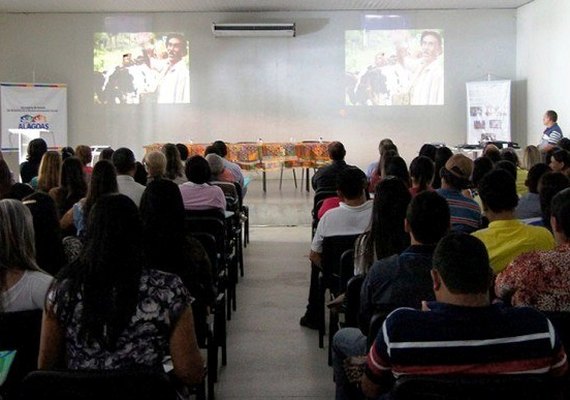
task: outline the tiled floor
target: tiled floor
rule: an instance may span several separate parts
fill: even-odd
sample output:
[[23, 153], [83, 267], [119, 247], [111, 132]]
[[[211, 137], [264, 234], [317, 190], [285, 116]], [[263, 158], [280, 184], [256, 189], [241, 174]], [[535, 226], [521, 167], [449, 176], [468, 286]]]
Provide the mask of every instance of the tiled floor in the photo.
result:
[[229, 324], [228, 349], [228, 365], [221, 370], [219, 382], [216, 386], [216, 399], [332, 399], [334, 395], [334, 384], [332, 380], [332, 369], [327, 366], [327, 349], [318, 349], [318, 332], [299, 327], [299, 318], [304, 313], [309, 285], [309, 266], [308, 255], [310, 243], [310, 226], [293, 227], [251, 227], [251, 243], [245, 251], [245, 276], [238, 285], [238, 309]]

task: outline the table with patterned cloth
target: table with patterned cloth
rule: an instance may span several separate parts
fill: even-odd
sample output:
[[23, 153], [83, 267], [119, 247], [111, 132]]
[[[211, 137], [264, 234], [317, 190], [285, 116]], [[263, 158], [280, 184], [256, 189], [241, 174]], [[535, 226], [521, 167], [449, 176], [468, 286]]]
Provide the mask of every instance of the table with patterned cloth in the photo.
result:
[[[281, 169], [281, 180], [284, 168], [302, 168], [303, 178], [306, 173], [306, 190], [309, 191], [309, 168], [317, 168], [329, 162], [328, 151], [329, 142], [311, 141], [297, 143], [293, 142], [275, 142], [267, 143], [249, 142], [227, 143], [228, 151], [227, 159], [238, 164], [244, 170], [262, 172], [263, 182], [263, 190], [266, 191], [266, 171], [271, 170]], [[186, 143], [190, 156], [197, 155], [203, 155], [208, 144]], [[144, 146], [145, 153], [163, 148], [163, 143], [156, 143]], [[296, 176], [294, 176], [296, 185]]]

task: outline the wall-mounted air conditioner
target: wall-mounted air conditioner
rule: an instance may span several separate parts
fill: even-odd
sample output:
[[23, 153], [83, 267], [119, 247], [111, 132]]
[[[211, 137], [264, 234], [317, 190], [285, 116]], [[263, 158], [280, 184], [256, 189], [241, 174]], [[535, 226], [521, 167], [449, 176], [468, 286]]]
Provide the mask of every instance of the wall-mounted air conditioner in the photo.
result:
[[212, 30], [214, 37], [295, 37], [295, 23], [212, 23]]

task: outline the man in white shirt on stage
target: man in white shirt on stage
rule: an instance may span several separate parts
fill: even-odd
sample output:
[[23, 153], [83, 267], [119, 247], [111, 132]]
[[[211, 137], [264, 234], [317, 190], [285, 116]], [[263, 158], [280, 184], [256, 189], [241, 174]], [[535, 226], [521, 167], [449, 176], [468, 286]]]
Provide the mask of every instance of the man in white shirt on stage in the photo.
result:
[[422, 59], [412, 83], [410, 90], [410, 105], [444, 105], [443, 56], [443, 40], [440, 34], [434, 31], [424, 31], [421, 36]]
[[158, 103], [166, 104], [177, 103], [190, 103], [190, 81], [189, 70], [184, 59], [188, 54], [187, 41], [182, 34], [170, 34], [167, 38], [167, 44], [168, 62], [161, 73], [159, 78], [158, 95]]

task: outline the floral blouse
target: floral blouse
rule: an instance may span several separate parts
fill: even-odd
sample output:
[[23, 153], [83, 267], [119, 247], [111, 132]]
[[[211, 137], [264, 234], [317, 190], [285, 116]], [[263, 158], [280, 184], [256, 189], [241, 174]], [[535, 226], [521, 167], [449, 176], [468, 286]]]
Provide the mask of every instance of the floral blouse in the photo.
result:
[[[144, 270], [140, 280], [138, 305], [129, 325], [118, 338], [115, 351], [110, 351], [101, 347], [98, 342], [87, 342], [79, 335], [83, 306], [79, 293], [76, 300], [74, 309], [55, 303], [56, 295], [55, 291], [66, 290], [66, 281], [62, 282], [48, 294], [48, 302], [53, 308], [55, 314], [64, 329], [67, 367], [71, 369], [127, 369], [137, 367], [160, 367], [164, 356], [169, 355], [169, 343], [170, 335], [178, 319], [190, 304], [192, 299], [178, 276], [156, 270]], [[64, 324], [68, 317], [70, 317], [71, 324]], [[66, 296], [57, 296], [58, 300]]]
[[551, 251], [535, 252], [526, 253], [518, 257], [508, 265], [506, 269], [497, 276], [495, 286], [497, 296], [504, 299], [511, 296], [511, 304], [515, 306], [528, 306], [536, 308], [542, 311], [570, 311], [570, 244], [564, 244]]

